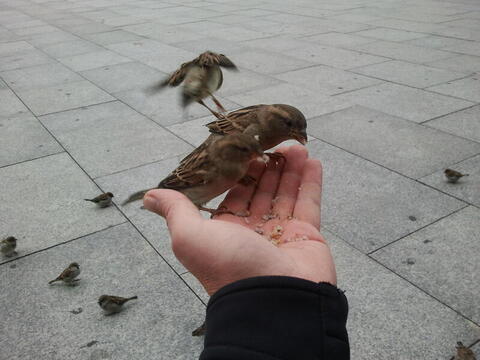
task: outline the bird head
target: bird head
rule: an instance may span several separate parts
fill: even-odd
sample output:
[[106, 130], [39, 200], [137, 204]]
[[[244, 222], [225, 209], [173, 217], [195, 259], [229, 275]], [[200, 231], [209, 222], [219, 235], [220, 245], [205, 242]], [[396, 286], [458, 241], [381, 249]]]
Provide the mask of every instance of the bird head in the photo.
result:
[[106, 195], [111, 198], [115, 197], [114, 196], [111, 192], [107, 192]]
[[74, 262], [69, 265], [70, 268], [74, 267], [75, 268], [79, 268], [79, 264], [76, 262]]
[[11, 236], [10, 236], [6, 238], [5, 241], [7, 243], [12, 244], [16, 244], [17, 239], [15, 237]]
[[[266, 107], [264, 111], [263, 110], [259, 116], [260, 124], [264, 130], [273, 137], [282, 141], [293, 139], [304, 145], [307, 143], [307, 135], [306, 131], [307, 123], [304, 115], [296, 108], [292, 106], [284, 104], [275, 104]], [[278, 145], [278, 143], [273, 145], [273, 146]]]

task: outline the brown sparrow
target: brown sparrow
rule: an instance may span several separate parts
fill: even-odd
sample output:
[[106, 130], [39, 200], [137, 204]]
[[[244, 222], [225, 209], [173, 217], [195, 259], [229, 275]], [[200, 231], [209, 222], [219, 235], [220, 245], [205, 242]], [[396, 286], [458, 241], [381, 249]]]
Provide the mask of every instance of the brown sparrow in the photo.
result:
[[0, 251], [3, 255], [7, 257], [11, 257], [17, 255], [17, 252], [15, 251], [17, 244], [17, 240], [14, 236], [10, 236], [0, 241]]
[[84, 199], [85, 201], [89, 201], [94, 203], [101, 208], [104, 208], [110, 206], [112, 202], [112, 199], [114, 196], [111, 192], [107, 192], [99, 195], [96, 197], [92, 199]]
[[455, 360], [476, 360], [476, 356], [472, 350], [464, 346], [463, 343], [459, 341], [456, 347], [457, 353], [454, 359]]
[[122, 310], [122, 306], [127, 302], [131, 300], [136, 299], [139, 297], [135, 296], [129, 298], [125, 298], [117, 296], [107, 295], [103, 295], [99, 297], [98, 302], [99, 306], [108, 314], [111, 314], [119, 312]]
[[80, 268], [78, 263], [74, 262], [64, 269], [60, 275], [56, 278], [48, 282], [51, 284], [58, 281], [62, 281], [67, 284], [70, 285], [77, 281], [81, 280], [76, 278], [80, 273]]
[[171, 86], [175, 87], [179, 85], [183, 82], [182, 97], [182, 106], [185, 107], [195, 101], [204, 106], [213, 113], [216, 113], [206, 105], [202, 100], [210, 96], [217, 106], [220, 111], [225, 112], [225, 110], [218, 100], [212, 94], [221, 87], [223, 80], [223, 75], [220, 67], [233, 69], [237, 69], [234, 63], [228, 59], [225, 55], [215, 53], [210, 51], [206, 51], [193, 60], [182, 64], [180, 68], [173, 73], [159, 84], [149, 89], [149, 92], [155, 92], [160, 90], [166, 86]]
[[[209, 142], [205, 142], [198, 148], [194, 150], [194, 156], [188, 156], [182, 160], [177, 168], [158, 184], [157, 189], [170, 189], [180, 191], [186, 196], [201, 210], [217, 214], [216, 210], [204, 208], [203, 205], [239, 183], [247, 183], [252, 180], [246, 176], [250, 162], [254, 160], [267, 160], [257, 140], [253, 137], [243, 134], [233, 134], [235, 135], [219, 136]], [[148, 189], [133, 193], [122, 205], [143, 198]]]
[[449, 169], [445, 169], [444, 172], [448, 182], [453, 183], [457, 183], [460, 178], [465, 176], [469, 176], [469, 174], [463, 174], [455, 170]]

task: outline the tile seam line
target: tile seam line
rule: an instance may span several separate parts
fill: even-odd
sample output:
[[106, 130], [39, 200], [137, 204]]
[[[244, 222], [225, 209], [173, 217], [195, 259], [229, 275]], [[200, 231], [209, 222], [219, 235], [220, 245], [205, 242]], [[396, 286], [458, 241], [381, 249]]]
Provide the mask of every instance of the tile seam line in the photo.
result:
[[[61, 151], [37, 157], [30, 159], [25, 160], [14, 163], [1, 166], [0, 165], [0, 169], [9, 168], [7, 167], [23, 164], [32, 161], [38, 160], [42, 159], [46, 157], [53, 156], [65, 153], [65, 151], [63, 150]], [[57, 140], [55, 139], [54, 139], [55, 141]]]
[[[417, 179], [410, 177], [397, 171], [398, 170], [391, 169], [381, 164], [377, 163], [372, 160], [365, 158], [364, 157], [352, 152], [332, 143], [331, 143], [313, 135], [316, 139], [311, 141], [313, 142], [316, 140], [327, 144], [341, 150], [370, 163], [392, 172], [402, 177], [407, 179], [418, 183], [423, 186], [424, 186], [448, 196], [449, 197], [457, 200], [467, 205], [476, 206], [464, 200], [447, 193], [422, 182]], [[477, 152], [474, 156], [480, 155]]]
[[90, 236], [109, 229], [112, 228], [128, 223], [127, 221], [123, 221], [123, 222], [107, 226], [98, 230], [88, 233], [82, 235], [53, 245], [32, 252], [24, 255], [18, 256], [12, 259], [10, 259], [0, 264], [0, 266], [2, 266], [15, 261], [49, 250], [55, 248], [59, 246], [65, 245], [70, 243], [81, 239], [87, 236]]
[[[467, 161], [475, 157], [480, 155], [480, 152], [476, 154], [474, 154], [456, 162], [451, 164], [452, 165], [456, 165], [461, 163], [465, 161]], [[433, 172], [419, 178], [416, 180], [423, 183], [424, 182], [420, 180], [424, 178], [432, 175], [439, 171], [438, 169], [437, 171], [433, 171]], [[426, 185], [428, 185], [427, 183]]]
[[[392, 274], [400, 278], [412, 286], [417, 289], [428, 297], [434, 300], [438, 303], [448, 308], [456, 314], [480, 328], [480, 324], [479, 324], [472, 320], [467, 317], [449, 305], [445, 303], [441, 300], [420, 287], [414, 283], [376, 259], [371, 257], [369, 253], [366, 254], [361, 251], [352, 245], [343, 238], [334, 232], [327, 229], [327, 230], [340, 239], [349, 247], [359, 252], [364, 255], [369, 259], [373, 261]], [[473, 346], [476, 342], [480, 342], [480, 340], [476, 340], [471, 346]]]

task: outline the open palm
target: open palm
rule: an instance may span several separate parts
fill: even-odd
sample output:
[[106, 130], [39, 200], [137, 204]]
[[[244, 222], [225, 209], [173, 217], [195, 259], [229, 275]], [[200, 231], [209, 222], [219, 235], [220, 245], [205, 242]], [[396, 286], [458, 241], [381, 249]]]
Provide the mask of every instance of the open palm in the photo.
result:
[[222, 287], [237, 280], [258, 276], [277, 275], [297, 277], [317, 282], [324, 281], [335, 284], [336, 280], [335, 270], [330, 251], [319, 231], [320, 226], [321, 166], [319, 161], [308, 158], [308, 154], [305, 148], [300, 146], [293, 146], [278, 150], [284, 154], [285, 160], [269, 162], [267, 167], [259, 163], [252, 164], [248, 174], [258, 180], [256, 185], [245, 186], [239, 185], [230, 191], [221, 205], [236, 213], [249, 213], [248, 218], [226, 214], [219, 215], [210, 220], [203, 219], [193, 204], [181, 193], [170, 190], [153, 190], [147, 193], [144, 202], [146, 208], [165, 217], [172, 237], [172, 246], [176, 256], [185, 266], [199, 280], [210, 295]]

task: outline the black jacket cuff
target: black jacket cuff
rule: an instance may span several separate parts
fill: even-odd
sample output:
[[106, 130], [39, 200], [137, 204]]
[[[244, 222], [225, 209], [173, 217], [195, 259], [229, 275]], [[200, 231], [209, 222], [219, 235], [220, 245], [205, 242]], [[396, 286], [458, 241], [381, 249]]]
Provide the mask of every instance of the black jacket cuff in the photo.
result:
[[349, 347], [346, 323], [348, 312], [348, 304], [345, 295], [333, 285], [326, 283], [317, 283], [293, 277], [267, 276], [242, 280], [225, 286], [212, 296], [207, 307], [205, 346], [200, 358], [202, 360], [235, 360], [240, 359], [263, 360], [276, 360], [333, 359], [340, 360], [349, 359]]

